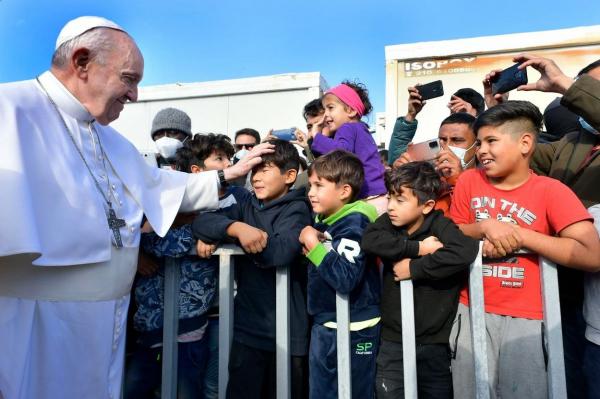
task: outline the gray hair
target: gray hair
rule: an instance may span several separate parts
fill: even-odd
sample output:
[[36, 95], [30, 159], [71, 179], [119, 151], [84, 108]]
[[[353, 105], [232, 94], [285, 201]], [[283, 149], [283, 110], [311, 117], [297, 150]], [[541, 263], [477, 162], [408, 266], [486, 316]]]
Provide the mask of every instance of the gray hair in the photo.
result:
[[114, 42], [111, 37], [109, 31], [114, 29], [101, 27], [91, 29], [76, 37], [62, 44], [54, 53], [52, 57], [52, 66], [61, 69], [65, 68], [68, 64], [71, 57], [75, 51], [82, 48], [87, 48], [90, 52], [90, 59], [95, 61], [100, 64], [104, 64], [106, 55], [114, 48]]

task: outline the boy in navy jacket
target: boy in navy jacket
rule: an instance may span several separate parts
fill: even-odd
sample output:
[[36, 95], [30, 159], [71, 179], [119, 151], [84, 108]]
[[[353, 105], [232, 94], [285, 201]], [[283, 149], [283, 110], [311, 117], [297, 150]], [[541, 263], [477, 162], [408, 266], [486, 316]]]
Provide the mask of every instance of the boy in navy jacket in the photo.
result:
[[275, 376], [276, 372], [275, 355], [275, 271], [277, 267], [288, 267], [290, 271], [290, 350], [292, 357], [292, 397], [303, 397], [305, 388], [305, 362], [308, 344], [308, 316], [306, 312], [306, 267], [298, 237], [302, 228], [311, 222], [310, 214], [304, 189], [292, 190], [299, 167], [299, 156], [294, 146], [286, 141], [274, 140], [274, 153], [262, 156], [263, 162], [253, 169], [251, 180], [255, 195], [226, 209], [202, 214], [193, 222], [193, 234], [208, 245], [223, 242], [237, 242], [247, 254], [236, 262], [235, 275], [237, 283], [237, 293], [234, 304], [234, 332], [229, 365], [228, 398], [258, 399], [275, 397]]
[[352, 393], [354, 398], [367, 399], [372, 398], [374, 393], [375, 361], [378, 344], [380, 285], [378, 270], [372, 259], [368, 259], [360, 247], [361, 237], [366, 226], [377, 218], [377, 213], [374, 207], [362, 201], [353, 202], [359, 193], [364, 179], [362, 163], [357, 157], [345, 151], [337, 150], [316, 159], [309, 169], [309, 197], [313, 210], [317, 214], [315, 227], [307, 226], [301, 232], [300, 239], [307, 257], [311, 262], [308, 278], [308, 312], [314, 317], [309, 354], [309, 392], [311, 398], [337, 398], [336, 292], [349, 295], [350, 306], [351, 338]]

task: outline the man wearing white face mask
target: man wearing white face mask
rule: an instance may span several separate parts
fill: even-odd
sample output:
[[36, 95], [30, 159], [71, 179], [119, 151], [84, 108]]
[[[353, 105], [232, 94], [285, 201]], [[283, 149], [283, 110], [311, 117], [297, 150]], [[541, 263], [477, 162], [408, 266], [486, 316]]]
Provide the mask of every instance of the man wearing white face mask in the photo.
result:
[[155, 143], [159, 153], [158, 163], [160, 167], [164, 167], [170, 169], [174, 162], [176, 151], [183, 146], [183, 142], [192, 137], [191, 128], [191, 121], [189, 116], [183, 111], [173, 108], [165, 108], [157, 113], [153, 120], [151, 132], [152, 139]]
[[[450, 190], [440, 195], [436, 202], [436, 209], [440, 209], [445, 213], [449, 211], [451, 196], [451, 191], [461, 173], [466, 169], [475, 167], [476, 161], [476, 137], [472, 129], [472, 125], [477, 118], [467, 113], [454, 113], [443, 120], [440, 126], [438, 134], [438, 140], [442, 149], [438, 153], [434, 161], [436, 169], [441, 173]], [[394, 163], [394, 167], [406, 163], [414, 161], [410, 156], [408, 152], [404, 152]]]

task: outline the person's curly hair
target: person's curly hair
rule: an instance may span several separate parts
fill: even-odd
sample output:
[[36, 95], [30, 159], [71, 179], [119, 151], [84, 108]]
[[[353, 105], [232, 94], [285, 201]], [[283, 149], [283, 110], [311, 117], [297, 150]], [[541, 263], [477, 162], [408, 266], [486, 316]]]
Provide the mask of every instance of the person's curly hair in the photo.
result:
[[367, 115], [371, 112], [373, 108], [368, 95], [368, 90], [364, 84], [358, 81], [352, 81], [346, 80], [341, 83], [352, 88], [359, 96], [365, 108], [363, 116]]
[[182, 148], [178, 149], [175, 158], [175, 164], [177, 170], [189, 173], [192, 165], [196, 165], [202, 168], [205, 168], [204, 161], [214, 152], [221, 152], [230, 159], [235, 152], [234, 148], [229, 137], [222, 134], [217, 134], [209, 133], [207, 134], [197, 134], [185, 142]]

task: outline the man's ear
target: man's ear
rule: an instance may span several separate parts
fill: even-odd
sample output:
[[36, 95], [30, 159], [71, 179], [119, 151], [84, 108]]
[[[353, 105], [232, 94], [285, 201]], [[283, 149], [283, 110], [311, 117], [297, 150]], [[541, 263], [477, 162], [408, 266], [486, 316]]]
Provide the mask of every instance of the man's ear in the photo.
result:
[[533, 133], [526, 132], [521, 135], [519, 142], [520, 148], [520, 150], [523, 156], [526, 156], [532, 154], [534, 150], [536, 141], [535, 136]]
[[430, 199], [431, 200], [426, 201], [424, 205], [423, 204], [423, 209], [422, 211], [423, 215], [426, 215], [433, 211], [435, 206], [435, 201]]
[[72, 55], [71, 60], [71, 66], [76, 72], [77, 76], [83, 79], [87, 79], [88, 69], [89, 65], [91, 61], [91, 55], [89, 50], [85, 48], [81, 48], [76, 50]]
[[194, 164], [190, 166], [190, 172], [193, 173], [199, 173], [203, 171], [204, 169], [201, 167], [197, 165]]
[[348, 184], [342, 184], [341, 186], [340, 199], [344, 202], [352, 197], [353, 193], [352, 187]]
[[288, 185], [292, 184], [296, 181], [297, 173], [298, 173], [296, 169], [288, 169], [285, 173], [285, 183]]

